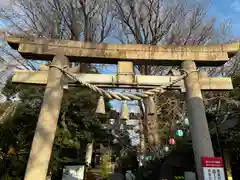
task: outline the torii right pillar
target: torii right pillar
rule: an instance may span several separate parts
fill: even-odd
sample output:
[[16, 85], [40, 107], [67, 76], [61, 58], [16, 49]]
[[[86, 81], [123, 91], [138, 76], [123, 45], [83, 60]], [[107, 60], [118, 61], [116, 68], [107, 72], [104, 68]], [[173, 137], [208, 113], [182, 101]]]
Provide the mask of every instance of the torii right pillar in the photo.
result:
[[203, 101], [201, 90], [199, 82], [199, 76], [197, 71], [195, 62], [193, 61], [186, 61], [182, 62], [181, 68], [188, 73], [188, 75], [184, 80], [186, 91], [187, 112], [189, 121], [190, 123], [190, 129], [192, 138], [193, 150], [195, 158], [196, 168], [198, 179], [199, 180], [203, 180], [203, 172], [202, 168], [201, 157], [205, 156], [206, 157], [213, 157], [214, 155], [210, 134], [209, 130], [206, 116], [205, 107]]

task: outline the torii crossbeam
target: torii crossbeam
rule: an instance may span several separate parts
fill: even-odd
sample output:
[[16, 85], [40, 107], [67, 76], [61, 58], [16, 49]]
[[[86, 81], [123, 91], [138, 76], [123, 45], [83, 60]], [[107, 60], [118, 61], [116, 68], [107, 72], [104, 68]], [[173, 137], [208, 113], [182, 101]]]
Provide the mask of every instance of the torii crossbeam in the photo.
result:
[[[179, 76], [161, 76], [139, 75], [132, 75], [133, 72], [124, 72], [126, 73], [122, 80], [123, 81], [119, 81], [119, 76], [124, 75], [120, 73], [116, 74], [95, 74], [81, 73], [77, 73], [78, 76], [86, 82], [92, 84], [105, 88], [121, 88], [148, 89], [170, 83], [170, 82], [175, 80], [179, 78]], [[16, 70], [12, 79], [12, 83], [17, 83], [41, 85], [46, 85], [48, 78], [48, 67], [41, 64], [40, 71]], [[201, 90], [209, 91], [212, 90], [233, 90], [232, 82], [231, 78], [225, 77], [210, 77], [202, 76], [200, 72], [199, 77], [199, 81]], [[184, 92], [184, 81], [182, 80], [175, 84], [169, 89], [178, 89]], [[70, 80], [68, 83], [68, 86], [73, 87], [78, 86], [78, 82]]]
[[100, 44], [86, 43], [78, 41], [62, 40], [35, 39], [12, 36], [8, 36], [7, 39], [8, 44], [14, 49], [18, 50], [23, 57], [28, 59], [45, 60], [52, 60], [54, 55], [59, 51], [60, 51], [72, 61], [94, 63], [117, 64], [119, 60], [127, 60], [137, 64], [144, 64], [167, 65], [173, 66], [174, 65], [180, 65], [182, 61], [194, 60], [197, 66], [218, 66], [224, 64], [228, 59], [232, 57], [239, 51], [240, 43], [236, 43], [216, 45], [202, 45], [182, 46], [170, 45], [160, 46], [133, 44]]

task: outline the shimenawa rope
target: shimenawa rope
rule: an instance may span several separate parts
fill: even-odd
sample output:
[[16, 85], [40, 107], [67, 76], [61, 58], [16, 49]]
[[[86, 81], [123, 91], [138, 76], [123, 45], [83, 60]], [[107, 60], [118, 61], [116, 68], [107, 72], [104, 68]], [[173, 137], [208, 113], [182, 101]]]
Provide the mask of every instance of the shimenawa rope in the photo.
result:
[[188, 74], [186, 71], [180, 70], [184, 73], [179, 78], [165, 85], [162, 85], [157, 87], [153, 89], [148, 90], [144, 92], [140, 92], [128, 93], [107, 91], [103, 89], [89, 83], [85, 82], [77, 75], [72, 73], [67, 70], [67, 66], [62, 68], [55, 65], [49, 65], [49, 67], [54, 67], [60, 70], [68, 77], [73, 80], [78, 82], [83, 86], [87, 87], [98, 93], [102, 96], [104, 96], [110, 99], [125, 100], [141, 100], [148, 97], [153, 96], [157, 93], [163, 93], [165, 92], [167, 88], [172, 86], [186, 77]]

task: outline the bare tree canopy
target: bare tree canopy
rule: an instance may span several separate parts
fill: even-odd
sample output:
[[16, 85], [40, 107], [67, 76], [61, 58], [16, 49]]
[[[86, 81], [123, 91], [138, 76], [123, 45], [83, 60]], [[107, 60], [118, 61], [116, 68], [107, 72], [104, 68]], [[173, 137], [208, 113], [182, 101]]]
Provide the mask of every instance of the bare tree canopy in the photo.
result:
[[[6, 21], [10, 33], [21, 34], [24, 36], [31, 36], [35, 37], [65, 39], [77, 40], [101, 43], [105, 41], [110, 35], [114, 26], [112, 22], [114, 18], [113, 14], [111, 11], [111, 5], [109, 0], [65, 0], [60, 2], [59, 0], [11, 0], [7, 6], [0, 10], [0, 14]], [[16, 53], [14, 56], [10, 50], [5, 48], [2, 50], [2, 54], [11, 56], [11, 59], [16, 59]], [[81, 70], [85, 70], [91, 68], [88, 64], [82, 64]], [[17, 61], [23, 64], [27, 63], [24, 60], [18, 57]], [[29, 67], [34, 68], [34, 65], [29, 61], [27, 61]]]
[[[113, 0], [114, 2], [115, 15], [118, 26], [118, 35], [117, 37], [121, 43], [126, 43], [149, 44], [155, 45], [168, 44], [183, 45], [190, 44], [204, 44], [212, 42], [216, 42], [220, 39], [224, 32], [228, 31], [227, 24], [222, 24], [221, 28], [216, 29], [216, 18], [208, 18], [208, 2], [202, 1], [204, 2], [183, 0], [178, 1], [172, 0], [168, 1], [164, 0], [136, 0], [132, 1], [126, 0]], [[145, 70], [140, 70], [140, 67], [137, 68], [141, 71], [141, 73], [156, 74], [162, 73], [162, 67], [145, 67]]]
[[31, 36], [51, 38], [70, 39], [97, 42], [103, 42], [109, 34], [113, 28], [112, 23], [113, 16], [110, 10], [110, 4], [108, 0], [101, 1], [97, 0], [89, 1], [91, 0], [66, 0], [62, 1], [54, 0], [42, 0], [44, 1], [36, 0], [12, 0], [10, 6], [9, 4], [9, 9], [2, 9], [2, 16], [6, 18], [9, 24], [12, 31], [19, 32]]
[[[202, 2], [185, 0], [133, 0], [132, 1], [126, 0], [66, 0], [62, 1], [54, 0], [45, 0], [41, 1], [37, 0], [11, 0], [8, 6], [1, 10], [1, 16], [6, 18], [11, 30], [31, 35], [52, 38], [71, 39], [98, 42], [103, 42], [107, 37], [111, 36], [116, 38], [123, 43], [154, 44], [199, 44], [207, 43], [214, 40], [221, 30], [228, 31], [225, 26], [219, 30], [214, 27], [216, 23], [216, 19], [207, 17], [208, 9], [208, 4], [207, 0]], [[113, 35], [110, 31], [115, 30]]]
[[160, 44], [175, 44], [179, 45], [192, 44], [201, 44], [206, 43], [210, 40], [216, 35], [214, 27], [216, 21], [215, 19], [207, 18], [207, 14], [208, 10], [206, 5], [203, 5], [207, 2], [201, 2], [201, 3], [184, 0], [177, 1], [173, 0], [168, 1], [164, 0], [137, 0], [133, 1], [123, 0], [114, 0], [115, 10], [120, 29], [119, 33], [125, 37], [121, 39], [124, 42], [132, 43], [145, 44], [151, 44], [155, 45]]

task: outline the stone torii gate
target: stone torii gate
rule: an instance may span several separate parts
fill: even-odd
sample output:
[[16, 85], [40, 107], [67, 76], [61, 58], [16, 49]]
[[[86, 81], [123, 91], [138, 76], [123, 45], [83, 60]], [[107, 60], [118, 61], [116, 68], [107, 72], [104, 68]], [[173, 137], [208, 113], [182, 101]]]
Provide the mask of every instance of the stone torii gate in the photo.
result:
[[[239, 49], [239, 43], [216, 45], [182, 46], [172, 46], [130, 45], [104, 44], [96, 44], [65, 40], [32, 39], [14, 36], [8, 36], [7, 41], [10, 46], [21, 54], [25, 59], [46, 60], [52, 60], [51, 67], [41, 66], [40, 71], [35, 71], [17, 70], [12, 80], [15, 83], [41, 84], [46, 86], [43, 102], [36, 129], [25, 175], [25, 180], [45, 180], [46, 177], [58, 120], [60, 110], [64, 87], [71, 86], [77, 86], [76, 81], [71, 81], [67, 83], [62, 70], [68, 66], [69, 61], [93, 63], [118, 64], [118, 73], [114, 75], [108, 74], [84, 74], [78, 73], [77, 76], [85, 82], [104, 88], [134, 88], [149, 89], [171, 83], [177, 80], [181, 76], [151, 76], [135, 75], [133, 69], [133, 64], [163, 65], [180, 66], [188, 76], [172, 85], [169, 89], [178, 89], [186, 93], [187, 108], [192, 138], [197, 172], [199, 180], [203, 179], [201, 163], [201, 157], [206, 156], [214, 157], [214, 155], [210, 136], [202, 97], [201, 90], [230, 90], [233, 88], [231, 78], [214, 77], [200, 76], [195, 66], [219, 66], [224, 64], [227, 60], [235, 55]], [[69, 68], [68, 71], [75, 73], [74, 69]]]

